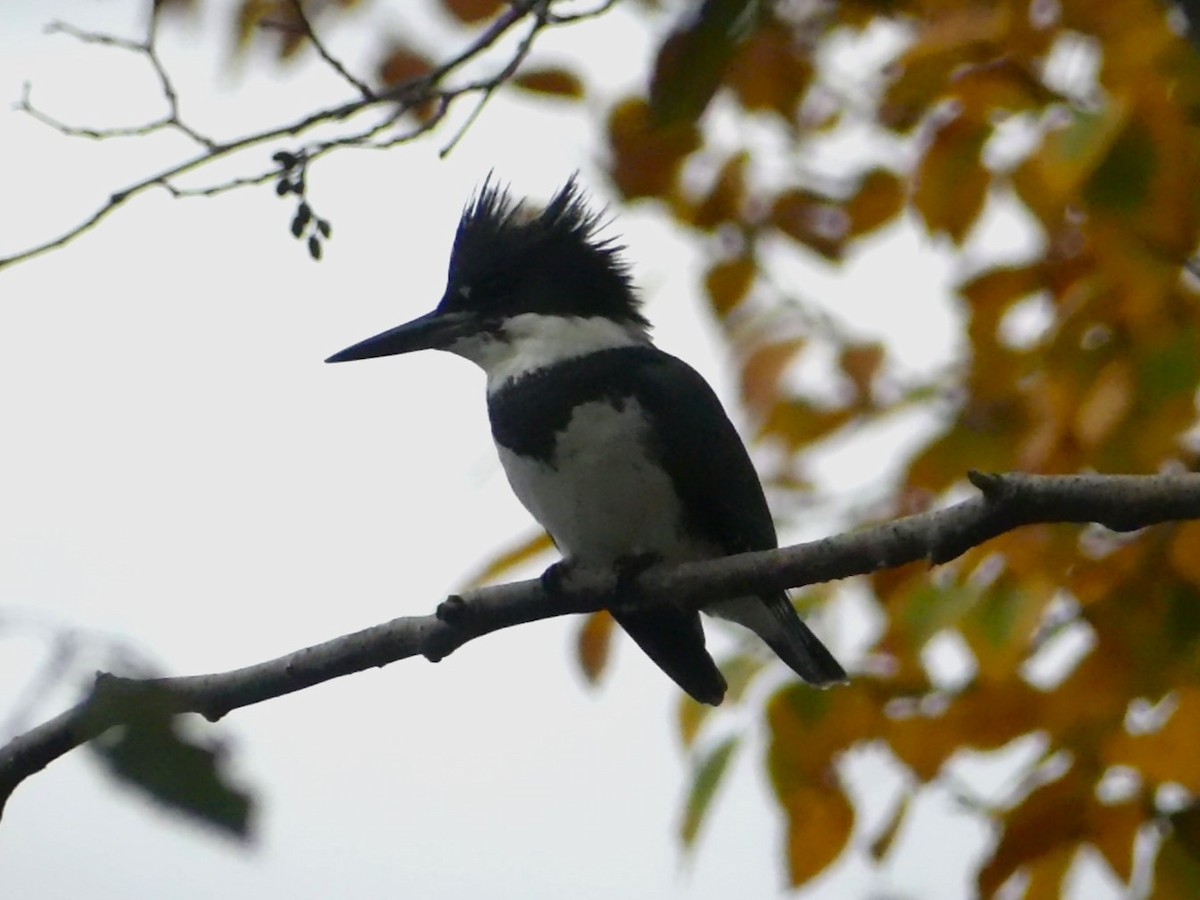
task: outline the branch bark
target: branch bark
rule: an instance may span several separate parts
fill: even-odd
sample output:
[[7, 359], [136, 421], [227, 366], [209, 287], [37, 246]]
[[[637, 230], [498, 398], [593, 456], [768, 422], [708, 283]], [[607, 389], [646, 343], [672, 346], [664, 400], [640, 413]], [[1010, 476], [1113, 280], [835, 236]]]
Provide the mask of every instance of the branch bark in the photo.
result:
[[[639, 602], [698, 607], [718, 599], [791, 588], [850, 577], [921, 560], [942, 564], [998, 535], [1024, 525], [1044, 523], [1096, 523], [1123, 533], [1168, 521], [1200, 518], [1200, 474], [1051, 476], [971, 473], [970, 478], [980, 495], [948, 507], [785, 548], [649, 570], [638, 579]], [[537, 579], [475, 589], [445, 600], [433, 615], [402, 617], [258, 664], [218, 674], [137, 680], [101, 673], [87, 696], [79, 704], [0, 747], [0, 809], [19, 783], [69, 751], [121, 724], [129, 703], [109, 703], [115, 693], [167, 696], [172, 713], [196, 712], [215, 722], [232, 710], [269, 700], [336, 678], [419, 655], [436, 662], [470, 640], [504, 628], [561, 615], [592, 612], [610, 606], [614, 581], [602, 572], [578, 572], [560, 596], [548, 596]]]

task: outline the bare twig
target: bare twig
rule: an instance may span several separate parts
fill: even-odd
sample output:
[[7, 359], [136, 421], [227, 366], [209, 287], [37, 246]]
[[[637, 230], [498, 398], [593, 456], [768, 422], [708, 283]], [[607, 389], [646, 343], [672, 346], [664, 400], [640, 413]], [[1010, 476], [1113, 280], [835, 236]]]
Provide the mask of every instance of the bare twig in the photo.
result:
[[[137, 136], [168, 128], [180, 131], [202, 146], [201, 152], [113, 192], [95, 212], [58, 236], [0, 259], [0, 269], [38, 256], [62, 246], [90, 230], [128, 200], [154, 188], [166, 189], [175, 197], [208, 196], [270, 181], [282, 173], [273, 168], [200, 187], [181, 187], [174, 181], [214, 162], [261, 145], [303, 135], [318, 126], [347, 122], [370, 111], [381, 111], [379, 118], [362, 128], [300, 146], [294, 152], [311, 162], [339, 148], [387, 149], [416, 139], [437, 128], [456, 99], [469, 95], [481, 96], [481, 105], [512, 76], [527, 55], [537, 35], [545, 29], [591, 18], [616, 5], [614, 0], [585, 13], [559, 17], [548, 14], [553, 0], [516, 0], [460, 51], [424, 75], [376, 92], [349, 74], [317, 39], [307, 18], [302, 19], [319, 54], [361, 95], [352, 100], [315, 111], [295, 121], [219, 142], [199, 133], [180, 118], [176, 91], [154, 47], [157, 17], [152, 15], [148, 39], [140, 42], [81, 30], [59, 23], [50, 27], [82, 41], [146, 55], [154, 68], [168, 106], [168, 114], [142, 126], [110, 129], [80, 128], [59, 121], [31, 105], [28, 87], [18, 107], [63, 134], [100, 139]], [[520, 23], [529, 19], [531, 26], [509, 58], [491, 76], [454, 85], [447, 83], [466, 63], [481, 56]], [[410, 111], [432, 105], [432, 113], [413, 124], [406, 117]], [[461, 132], [450, 141], [451, 148], [461, 138]]]
[[304, 9], [302, 0], [292, 0], [292, 5], [296, 16], [302, 27], [307, 38], [322, 59], [351, 85], [356, 88], [364, 99], [372, 101], [375, 97], [375, 92], [366, 84], [352, 75], [340, 61], [331, 54], [318, 36]]
[[[1200, 518], [1200, 474], [1144, 476], [1074, 476], [986, 475], [971, 473], [981, 495], [953, 506], [791, 547], [647, 571], [638, 581], [639, 602], [698, 606], [723, 598], [761, 593], [839, 579], [923, 560], [940, 564], [1006, 531], [1028, 524], [1094, 522], [1123, 532], [1171, 520]], [[611, 603], [612, 580], [602, 574], [580, 572], [560, 596], [548, 597], [538, 580], [474, 589], [444, 602], [436, 615], [404, 617], [252, 666], [219, 674], [175, 678], [123, 679], [103, 674], [82, 703], [0, 747], [0, 807], [20, 782], [79, 745], [122, 723], [115, 712], [128, 707], [101, 702], [114, 683], [126, 691], [141, 688], [169, 692], [175, 712], [196, 712], [214, 721], [232, 710], [288, 694], [334, 678], [419, 655], [438, 661], [469, 640], [507, 627], [561, 615], [596, 611]]]

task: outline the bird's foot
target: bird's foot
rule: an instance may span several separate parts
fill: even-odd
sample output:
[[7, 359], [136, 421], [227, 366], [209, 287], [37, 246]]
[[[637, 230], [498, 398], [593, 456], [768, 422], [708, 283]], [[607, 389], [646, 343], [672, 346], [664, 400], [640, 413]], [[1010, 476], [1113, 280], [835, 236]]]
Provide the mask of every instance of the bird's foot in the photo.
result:
[[542, 588], [551, 599], [561, 597], [565, 592], [572, 573], [575, 568], [574, 563], [564, 559], [551, 564], [542, 574], [539, 579]]

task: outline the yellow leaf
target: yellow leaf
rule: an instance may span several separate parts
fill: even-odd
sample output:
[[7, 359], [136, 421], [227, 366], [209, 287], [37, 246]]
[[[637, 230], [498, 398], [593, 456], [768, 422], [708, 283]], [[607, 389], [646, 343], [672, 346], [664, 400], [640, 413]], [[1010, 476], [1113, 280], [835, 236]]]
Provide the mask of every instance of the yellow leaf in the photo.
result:
[[945, 125], [937, 132], [920, 162], [917, 174], [917, 185], [912, 197], [913, 204], [931, 231], [946, 233], [957, 242], [961, 243], [983, 209], [990, 183], [990, 173], [983, 167], [980, 152], [991, 131], [985, 124], [960, 115]]
[[582, 672], [589, 683], [596, 684], [605, 670], [610, 654], [614, 621], [610, 613], [605, 610], [601, 610], [587, 616], [577, 635], [577, 650]]
[[1134, 379], [1131, 365], [1127, 359], [1119, 358], [1112, 361], [1101, 370], [1082, 399], [1075, 414], [1073, 432], [1084, 448], [1091, 448], [1106, 440], [1127, 415], [1134, 400]]
[[691, 225], [702, 230], [711, 231], [725, 221], [739, 221], [741, 217], [741, 210], [745, 197], [745, 171], [749, 156], [743, 151], [731, 156], [723, 165], [708, 195], [691, 214]]
[[545, 532], [541, 532], [533, 537], [522, 541], [506, 550], [500, 552], [485, 564], [482, 569], [468, 579], [459, 590], [467, 590], [489, 582], [524, 562], [553, 547], [553, 542]]

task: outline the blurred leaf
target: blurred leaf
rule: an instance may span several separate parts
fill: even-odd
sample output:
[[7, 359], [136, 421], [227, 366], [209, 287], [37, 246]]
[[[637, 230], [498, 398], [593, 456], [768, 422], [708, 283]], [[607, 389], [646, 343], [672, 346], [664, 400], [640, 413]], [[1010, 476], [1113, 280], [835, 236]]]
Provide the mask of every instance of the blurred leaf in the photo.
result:
[[1171, 828], [1163, 840], [1157, 856], [1154, 875], [1155, 897], [1182, 898], [1200, 896], [1200, 804], [1194, 803], [1170, 817]]
[[617, 103], [610, 112], [608, 124], [608, 138], [613, 157], [610, 170], [613, 181], [626, 199], [648, 196], [666, 197], [670, 195], [677, 171], [684, 158], [700, 145], [700, 135], [693, 124], [687, 123], [664, 126], [655, 125], [651, 120], [648, 105], [643, 101], [633, 97]]
[[432, 71], [434, 64], [423, 54], [408, 45], [393, 41], [377, 66], [377, 77], [384, 86], [393, 86], [414, 80]]
[[757, 0], [704, 0], [698, 11], [690, 13], [686, 22], [666, 38], [658, 52], [649, 90], [651, 122], [661, 125], [695, 122], [704, 111], [720, 84], [725, 68], [739, 43], [751, 27], [759, 5]]
[[761, 24], [736, 50], [726, 69], [726, 80], [743, 106], [749, 110], [772, 110], [790, 122], [794, 116], [800, 101], [812, 80], [814, 72], [809, 57], [810, 49], [799, 39], [792, 28], [773, 18]]
[[441, 0], [443, 7], [455, 18], [465, 24], [476, 24], [492, 17], [498, 13], [506, 4], [505, 0]]
[[554, 545], [548, 534], [543, 531], [530, 538], [521, 541], [508, 549], [501, 551], [490, 560], [478, 571], [463, 583], [459, 590], [468, 590], [493, 581], [503, 574], [546, 551], [553, 549]]
[[845, 212], [825, 199], [803, 190], [789, 188], [776, 197], [770, 213], [770, 222], [781, 231], [796, 241], [832, 261], [840, 261], [844, 251], [844, 242], [848, 232], [849, 219]]
[[1160, 729], [1147, 733], [1131, 734], [1123, 728], [1113, 734], [1106, 740], [1103, 751], [1104, 762], [1109, 765], [1124, 765], [1136, 769], [1149, 784], [1178, 783], [1193, 792], [1200, 790], [1200, 762], [1197, 758], [1195, 741], [1200, 732], [1200, 687], [1189, 685], [1174, 691], [1174, 710]]
[[601, 610], [587, 616], [578, 632], [577, 643], [578, 658], [584, 675], [589, 683], [597, 684], [604, 671], [610, 657], [614, 621], [609, 611]]
[[512, 79], [512, 85], [527, 91], [565, 98], [574, 99], [582, 98], [584, 92], [582, 83], [574, 72], [561, 68], [542, 68], [523, 71]]
[[733, 154], [726, 160], [709, 194], [698, 206], [691, 216], [691, 226], [709, 232], [724, 222], [736, 222], [741, 220], [741, 210], [746, 195], [745, 172], [749, 157], [745, 151]]
[[728, 767], [728, 763], [739, 744], [738, 736], [729, 736], [700, 758], [699, 763], [694, 769], [683, 820], [680, 827], [680, 838], [685, 850], [693, 846], [716, 791]]
[[990, 859], [979, 872], [978, 883], [980, 896], [989, 896], [1021, 866], [1043, 861], [1050, 864], [1040, 877], [1054, 882], [1056, 890], [1065, 868], [1059, 855], [1064, 849], [1072, 850], [1086, 828], [1084, 807], [1091, 795], [1091, 786], [1082, 779], [1077, 768], [1072, 768], [1064, 776], [1053, 782], [1037, 788], [1020, 804], [1003, 816], [1004, 832]]
[[794, 450], [803, 448], [831, 435], [854, 418], [853, 412], [848, 409], [825, 410], [817, 407], [803, 398], [785, 398], [773, 403], [758, 429], [756, 437], [760, 439], [770, 437], [778, 439]]
[[742, 256], [734, 259], [718, 262], [712, 265], [705, 274], [705, 288], [714, 311], [718, 317], [723, 319], [738, 305], [748, 292], [757, 273], [757, 264], [753, 258]]
[[782, 393], [780, 382], [786, 370], [805, 343], [805, 338], [797, 338], [759, 346], [753, 349], [741, 365], [740, 389], [743, 402], [749, 411], [760, 416], [776, 402]]
[[1195, 588], [1200, 588], [1200, 522], [1193, 521], [1178, 524], [1170, 544], [1170, 560], [1175, 573], [1188, 580]]
[[845, 202], [844, 209], [850, 220], [850, 233], [854, 238], [868, 233], [897, 218], [904, 209], [906, 194], [905, 185], [896, 174], [887, 170], [875, 168], [868, 172], [861, 181], [857, 192]]
[[1077, 201], [1080, 188], [1091, 176], [1123, 129], [1131, 111], [1131, 105], [1127, 98], [1113, 95], [1098, 111], [1070, 110], [1070, 118], [1066, 127], [1050, 131], [1040, 146], [1013, 172], [1011, 181], [1022, 201], [1047, 227], [1054, 229], [1060, 226], [1069, 204]]
[[1090, 811], [1088, 835], [1089, 842], [1097, 848], [1116, 876], [1128, 887], [1133, 873], [1134, 855], [1134, 844], [1139, 830], [1146, 819], [1146, 812], [1139, 801], [1129, 801], [1110, 805], [1093, 804]]
[[173, 716], [136, 715], [131, 723], [113, 729], [90, 745], [115, 776], [175, 812], [184, 814], [244, 841], [250, 837], [251, 798], [247, 793], [231, 785], [226, 774], [222, 772], [223, 752], [219, 744], [194, 740], [181, 734]]
[[848, 845], [855, 819], [853, 808], [843, 792], [837, 786], [813, 785], [799, 790], [788, 797], [785, 807], [787, 818], [786, 847], [789, 883], [795, 886], [803, 885], [827, 868]]
[[873, 860], [878, 863], [884, 859], [891, 849], [911, 806], [912, 792], [904, 791], [893, 805], [884, 826], [870, 845], [869, 852]]
[[885, 349], [881, 343], [852, 344], [843, 347], [839, 359], [839, 367], [854, 385], [857, 395], [862, 398], [869, 399], [872, 391], [872, 384], [885, 357]]
[[1074, 422], [1074, 434], [1085, 447], [1095, 446], [1108, 438], [1129, 412], [1134, 399], [1134, 381], [1132, 369], [1127, 360], [1117, 359], [1108, 364], [1096, 377], [1078, 407]]
[[981, 150], [990, 133], [988, 128], [976, 121], [960, 116], [940, 127], [921, 160], [916, 178], [917, 185], [912, 198], [913, 204], [931, 231], [947, 233], [956, 243], [961, 243], [983, 209], [991, 178], [981, 159]]

